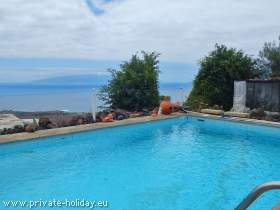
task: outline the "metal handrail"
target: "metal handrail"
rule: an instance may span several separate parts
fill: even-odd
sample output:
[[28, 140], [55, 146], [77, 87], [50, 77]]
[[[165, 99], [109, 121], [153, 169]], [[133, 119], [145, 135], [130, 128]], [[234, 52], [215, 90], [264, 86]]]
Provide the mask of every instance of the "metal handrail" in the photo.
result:
[[267, 182], [263, 184], [259, 185], [250, 192], [243, 200], [235, 209], [236, 210], [245, 210], [261, 195], [265, 192], [271, 190], [280, 189], [280, 181], [270, 181], [272, 182]]

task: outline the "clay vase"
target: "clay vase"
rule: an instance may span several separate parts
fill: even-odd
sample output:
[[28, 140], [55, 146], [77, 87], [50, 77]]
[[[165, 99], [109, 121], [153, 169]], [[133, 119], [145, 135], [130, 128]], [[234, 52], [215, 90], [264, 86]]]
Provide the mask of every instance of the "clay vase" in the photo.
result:
[[160, 105], [162, 114], [167, 115], [171, 114], [172, 110], [172, 105], [170, 101], [162, 101]]

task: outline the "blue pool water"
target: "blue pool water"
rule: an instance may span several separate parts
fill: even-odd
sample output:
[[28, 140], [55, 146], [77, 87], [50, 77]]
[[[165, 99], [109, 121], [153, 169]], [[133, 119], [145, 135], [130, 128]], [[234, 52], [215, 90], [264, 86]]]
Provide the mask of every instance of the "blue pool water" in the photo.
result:
[[[272, 180], [280, 180], [280, 130], [276, 128], [214, 120], [209, 119], [201, 121], [194, 117], [181, 117], [175, 119], [104, 129], [88, 132], [45, 138], [41, 140], [12, 143], [0, 145], [0, 200], [34, 200], [69, 199], [106, 200], [109, 204], [108, 209], [125, 210], [150, 210], [177, 209], [181, 210], [233, 209], [255, 185]], [[270, 209], [280, 201], [280, 191], [272, 191], [263, 195], [250, 209]]]

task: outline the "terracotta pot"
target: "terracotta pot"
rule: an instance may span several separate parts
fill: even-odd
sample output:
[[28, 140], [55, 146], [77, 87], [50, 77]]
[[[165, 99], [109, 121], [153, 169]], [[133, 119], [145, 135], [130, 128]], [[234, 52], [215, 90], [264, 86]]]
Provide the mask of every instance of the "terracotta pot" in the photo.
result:
[[162, 114], [168, 115], [171, 114], [172, 110], [172, 106], [171, 102], [167, 101], [162, 101], [160, 105]]

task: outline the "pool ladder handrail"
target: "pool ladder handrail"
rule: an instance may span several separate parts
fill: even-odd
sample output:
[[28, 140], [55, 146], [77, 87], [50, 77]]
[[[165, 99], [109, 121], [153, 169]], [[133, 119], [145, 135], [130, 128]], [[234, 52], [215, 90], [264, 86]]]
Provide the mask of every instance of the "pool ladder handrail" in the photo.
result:
[[252, 190], [243, 200], [235, 209], [236, 210], [245, 210], [260, 196], [265, 192], [272, 190], [279, 189], [280, 189], [280, 181], [270, 181], [272, 182], [267, 182], [263, 184], [259, 185]]

